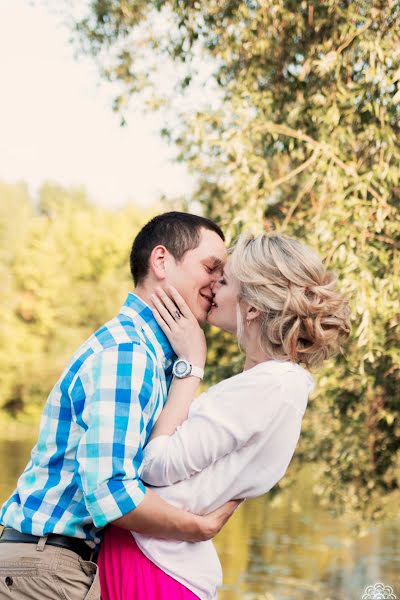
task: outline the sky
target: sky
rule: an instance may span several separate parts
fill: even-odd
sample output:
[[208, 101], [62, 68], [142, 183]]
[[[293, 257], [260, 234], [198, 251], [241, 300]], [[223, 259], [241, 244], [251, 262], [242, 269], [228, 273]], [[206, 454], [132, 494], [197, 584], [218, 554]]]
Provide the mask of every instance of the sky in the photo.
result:
[[131, 201], [143, 206], [150, 205], [163, 194], [171, 197], [189, 193], [195, 184], [184, 166], [172, 163], [173, 151], [159, 136], [160, 122], [159, 117], [144, 114], [134, 99], [128, 114], [128, 125], [122, 128], [119, 117], [112, 110], [112, 89], [101, 80], [96, 65], [89, 57], [75, 57], [74, 48], [69, 41], [70, 32], [59, 16], [38, 2], [34, 4], [28, 0], [0, 0], [0, 180], [11, 183], [25, 181], [34, 197], [43, 181], [52, 181], [67, 186], [84, 186], [93, 202], [105, 206], [117, 208]]

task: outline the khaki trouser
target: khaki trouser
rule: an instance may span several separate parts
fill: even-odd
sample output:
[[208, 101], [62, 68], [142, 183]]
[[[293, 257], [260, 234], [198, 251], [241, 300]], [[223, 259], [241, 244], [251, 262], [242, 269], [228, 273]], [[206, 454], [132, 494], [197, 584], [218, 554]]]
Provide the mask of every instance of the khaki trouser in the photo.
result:
[[100, 587], [96, 564], [82, 559], [75, 553], [67, 549], [41, 544], [2, 542], [0, 546], [0, 600], [100, 600]]

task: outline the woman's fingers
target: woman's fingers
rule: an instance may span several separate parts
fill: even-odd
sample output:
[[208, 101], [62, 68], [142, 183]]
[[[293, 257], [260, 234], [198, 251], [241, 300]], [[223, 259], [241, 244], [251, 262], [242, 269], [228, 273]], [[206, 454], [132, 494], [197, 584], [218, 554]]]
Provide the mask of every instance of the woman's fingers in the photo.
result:
[[158, 287], [155, 290], [160, 301], [161, 301], [175, 321], [179, 320], [182, 315], [178, 307], [171, 299], [162, 288]]
[[182, 315], [187, 318], [189, 318], [194, 315], [193, 314], [190, 310], [187, 304], [176, 288], [170, 285], [169, 284], [168, 289], [168, 290], [175, 304], [178, 308]]
[[152, 308], [153, 315], [156, 321], [159, 325], [160, 327], [167, 336], [171, 333], [171, 329], [162, 317], [159, 312], [153, 301], [153, 310]]
[[170, 330], [174, 325], [175, 323], [175, 320], [169, 311], [165, 306], [163, 302], [154, 294], [150, 296], [155, 307], [162, 318], [169, 327]]
[[184, 357], [197, 365], [204, 365], [206, 353], [206, 343], [204, 333], [180, 294], [174, 290], [170, 291], [171, 295], [175, 292], [172, 300], [163, 289], [156, 288], [150, 296], [152, 302], [154, 307], [154, 313], [156, 320], [168, 338], [176, 354]]

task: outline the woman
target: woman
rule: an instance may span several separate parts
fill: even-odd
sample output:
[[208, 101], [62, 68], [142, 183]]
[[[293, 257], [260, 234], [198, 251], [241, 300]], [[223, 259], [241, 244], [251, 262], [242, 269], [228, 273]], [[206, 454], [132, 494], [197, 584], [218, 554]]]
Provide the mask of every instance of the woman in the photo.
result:
[[[300, 434], [302, 418], [315, 381], [305, 368], [316, 366], [339, 351], [341, 344], [349, 335], [349, 313], [347, 303], [337, 290], [335, 275], [326, 271], [320, 259], [302, 243], [282, 236], [262, 234], [257, 237], [241, 236], [225, 268], [223, 277], [214, 288], [214, 303], [207, 318], [211, 324], [237, 334], [238, 341], [245, 353], [244, 371], [214, 386], [194, 400], [194, 396], [200, 380], [194, 377], [173, 380], [166, 405], [155, 426], [146, 449], [142, 479], [155, 489], [169, 503], [199, 514], [210, 512], [228, 500], [253, 497], [266, 493], [283, 477], [292, 457]], [[200, 599], [213, 600], [222, 579], [221, 567], [212, 542], [191, 543], [157, 539], [111, 527], [106, 534], [99, 558], [103, 600], [131, 599], [140, 600]], [[205, 365], [206, 349], [203, 333], [181, 296], [173, 288], [168, 291], [172, 299], [161, 289], [153, 299], [156, 320], [168, 337], [176, 353], [200, 369]]]

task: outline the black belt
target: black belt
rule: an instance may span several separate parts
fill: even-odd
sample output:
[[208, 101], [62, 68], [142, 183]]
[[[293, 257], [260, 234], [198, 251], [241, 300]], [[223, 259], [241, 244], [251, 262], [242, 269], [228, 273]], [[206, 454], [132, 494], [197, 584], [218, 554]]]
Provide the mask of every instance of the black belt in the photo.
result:
[[[76, 553], [84, 560], [92, 560], [95, 551], [87, 545], [84, 540], [51, 533], [47, 535], [46, 544], [67, 549]], [[37, 544], [41, 538], [40, 536], [36, 536], [29, 534], [21, 533], [14, 529], [6, 527], [0, 537], [0, 543], [4, 542], [19, 543], [33, 543]]]

